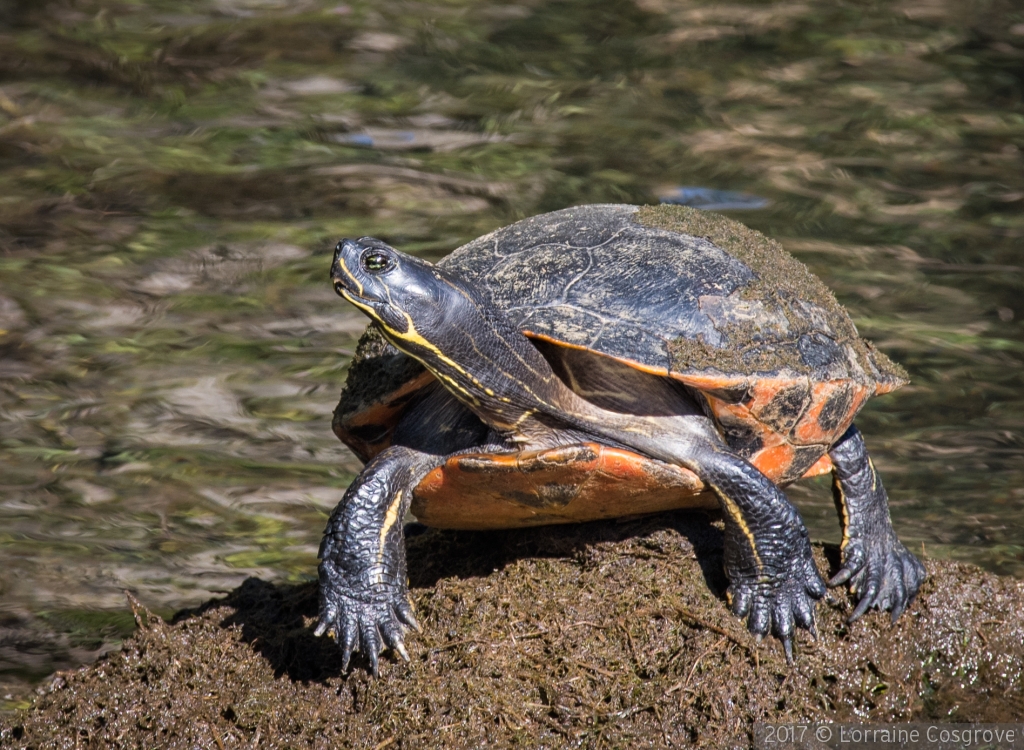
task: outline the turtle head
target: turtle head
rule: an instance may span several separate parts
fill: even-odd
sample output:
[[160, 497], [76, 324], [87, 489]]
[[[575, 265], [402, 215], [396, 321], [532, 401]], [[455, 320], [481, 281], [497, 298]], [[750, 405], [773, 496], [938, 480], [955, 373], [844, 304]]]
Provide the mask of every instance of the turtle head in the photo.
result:
[[376, 239], [366, 237], [356, 240], [344, 239], [337, 245], [331, 270], [331, 278], [336, 292], [363, 312], [381, 327], [385, 335], [396, 347], [419, 360], [433, 371], [453, 369], [459, 352], [470, 350], [465, 341], [465, 327], [479, 321], [481, 305], [477, 304], [474, 291], [429, 262], [405, 254]]
[[543, 357], [481, 290], [462, 278], [424, 260], [401, 253], [380, 240], [365, 237], [357, 240], [342, 240], [336, 248], [330, 274], [336, 292], [371, 318], [395, 347], [421, 362], [441, 383], [491, 425], [503, 430], [520, 423], [525, 412], [533, 413], [542, 405], [534, 402], [557, 381]]
[[393, 337], [402, 337], [420, 329], [437, 331], [443, 320], [447, 298], [456, 292], [440, 276], [432, 264], [405, 254], [374, 238], [365, 237], [357, 240], [344, 239], [337, 245], [331, 270], [331, 278], [336, 292], [365, 313]]

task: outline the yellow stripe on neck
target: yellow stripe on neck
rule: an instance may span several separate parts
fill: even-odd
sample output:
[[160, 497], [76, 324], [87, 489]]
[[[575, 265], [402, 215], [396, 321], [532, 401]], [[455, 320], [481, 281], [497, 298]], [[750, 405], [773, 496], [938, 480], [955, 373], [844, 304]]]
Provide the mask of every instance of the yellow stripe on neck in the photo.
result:
[[[489, 397], [496, 397], [495, 391], [487, 386], [419, 333], [410, 315], [403, 310], [394, 307], [405, 319], [407, 326], [406, 331], [400, 331], [389, 325], [377, 313], [373, 307], [361, 301], [350, 292], [343, 290], [342, 294], [347, 301], [367, 313], [370, 318], [380, 326], [397, 349], [419, 361], [454, 393], [463, 397], [473, 406], [480, 406], [480, 401], [475, 395], [449, 375], [432, 366], [429, 362], [416, 353], [402, 346], [400, 342], [405, 342], [426, 350], [439, 361], [445, 364], [467, 380]], [[545, 399], [540, 398], [525, 382], [517, 381], [520, 387], [540, 402], [547, 403]], [[501, 402], [512, 403], [508, 397], [497, 397]]]

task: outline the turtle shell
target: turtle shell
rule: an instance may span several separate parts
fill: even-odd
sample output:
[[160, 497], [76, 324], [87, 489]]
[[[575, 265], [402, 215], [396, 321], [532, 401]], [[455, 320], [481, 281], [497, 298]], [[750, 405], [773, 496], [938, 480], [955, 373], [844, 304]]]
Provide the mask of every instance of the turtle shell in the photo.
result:
[[[831, 468], [825, 452], [846, 430], [869, 395], [891, 391], [906, 382], [905, 372], [858, 335], [852, 320], [823, 283], [778, 244], [759, 233], [722, 216], [682, 206], [589, 205], [528, 218], [467, 243], [439, 262], [445, 269], [479, 288], [527, 337], [608, 357], [641, 371], [678, 380], [702, 396], [728, 444], [779, 485]], [[365, 461], [385, 448], [405, 407], [432, 378], [417, 362], [391, 347], [371, 326], [360, 345], [334, 418], [335, 433]], [[482, 495], [481, 474], [501, 475], [509, 504], [542, 506], [540, 475], [519, 471], [520, 482], [510, 482], [505, 459], [491, 456], [490, 471], [466, 472], [464, 455], [431, 473], [415, 491], [414, 510], [420, 517], [466, 493]], [[656, 474], [649, 459], [636, 457], [633, 466], [620, 472], [623, 484]], [[577, 505], [578, 497], [560, 507], [568, 520], [624, 514], [621, 509], [575, 512], [566, 506]], [[587, 484], [581, 472], [594, 470], [594, 461], [577, 458], [567, 464], [577, 468], [575, 485]], [[704, 491], [699, 479], [692, 475], [680, 480], [693, 497]], [[564, 465], [552, 475], [550, 485], [571, 485]], [[602, 505], [606, 487], [590, 505]], [[493, 517], [487, 525], [508, 525]]]

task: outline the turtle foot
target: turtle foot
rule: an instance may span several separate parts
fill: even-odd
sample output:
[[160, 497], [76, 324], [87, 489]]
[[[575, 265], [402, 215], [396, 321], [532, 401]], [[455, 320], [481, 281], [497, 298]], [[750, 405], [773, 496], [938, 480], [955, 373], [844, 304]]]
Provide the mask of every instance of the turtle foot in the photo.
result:
[[378, 593], [366, 598], [357, 597], [351, 590], [343, 590], [339, 587], [321, 585], [319, 621], [315, 630], [317, 637], [326, 633], [337, 640], [342, 650], [342, 671], [347, 671], [352, 654], [360, 650], [369, 659], [374, 677], [379, 676], [379, 656], [386, 646], [391, 648], [408, 662], [409, 658], [403, 638], [409, 628], [420, 630], [406, 590]]
[[814, 608], [817, 600], [823, 597], [826, 592], [825, 584], [815, 566], [808, 547], [805, 555], [795, 556], [786, 574], [777, 576], [733, 576], [728, 590], [728, 595], [733, 613], [746, 618], [748, 629], [759, 638], [770, 633], [781, 641], [786, 655], [787, 662], [792, 662], [792, 640], [795, 627], [801, 627], [809, 631], [814, 638], [817, 634], [814, 619]]
[[848, 621], [853, 623], [871, 608], [891, 611], [893, 623], [905, 611], [916, 595], [926, 576], [925, 567], [898, 539], [891, 530], [878, 540], [860, 538], [850, 539], [843, 551], [843, 566], [829, 582], [829, 586], [833, 587], [848, 583], [851, 592], [858, 602]]

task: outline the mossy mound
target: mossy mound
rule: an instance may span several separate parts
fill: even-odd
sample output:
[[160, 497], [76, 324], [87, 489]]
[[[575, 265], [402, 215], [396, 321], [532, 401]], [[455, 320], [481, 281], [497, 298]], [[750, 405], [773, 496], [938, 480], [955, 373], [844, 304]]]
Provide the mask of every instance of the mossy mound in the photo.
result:
[[[90, 667], [59, 675], [32, 707], [0, 731], [0, 745], [22, 748], [77, 747], [471, 747], [668, 746], [745, 747], [756, 721], [944, 719], [950, 721], [1012, 721], [1024, 713], [1024, 613], [1024, 582], [998, 577], [955, 562], [929, 562], [929, 578], [913, 607], [894, 625], [877, 612], [848, 627], [849, 602], [842, 592], [818, 606], [818, 642], [801, 633], [794, 666], [787, 666], [776, 641], [755, 642], [722, 603], [721, 529], [700, 515], [674, 514], [636, 521], [505, 532], [428, 532], [410, 540], [410, 571], [424, 633], [409, 635], [410, 664], [385, 658], [380, 679], [369, 678], [361, 661], [343, 677], [335, 644], [310, 633], [317, 606], [315, 585], [276, 586], [251, 578], [228, 597], [178, 615], [170, 625], [140, 611], [140, 628], [122, 649]], [[821, 569], [836, 570], [836, 550], [817, 548]]]

